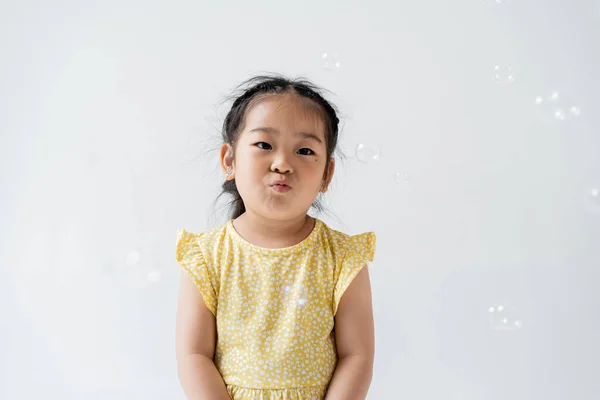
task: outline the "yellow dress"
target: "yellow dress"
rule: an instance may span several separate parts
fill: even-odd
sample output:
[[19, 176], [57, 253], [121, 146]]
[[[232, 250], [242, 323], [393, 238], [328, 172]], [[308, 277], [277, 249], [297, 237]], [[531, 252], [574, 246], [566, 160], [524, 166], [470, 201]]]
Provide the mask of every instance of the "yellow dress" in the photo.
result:
[[216, 318], [218, 339], [216, 345], [214, 361], [233, 400], [322, 400], [338, 362], [334, 330], [334, 317], [343, 294], [356, 275], [368, 261], [373, 261], [376, 239], [375, 232], [367, 232], [352, 236], [329, 228], [324, 222], [316, 218], [314, 227], [310, 234], [298, 244], [286, 248], [268, 249], [254, 245], [244, 239], [236, 232], [231, 219], [219, 227], [197, 234], [182, 229], [177, 232], [176, 258], [178, 263], [192, 278], [207, 306]]

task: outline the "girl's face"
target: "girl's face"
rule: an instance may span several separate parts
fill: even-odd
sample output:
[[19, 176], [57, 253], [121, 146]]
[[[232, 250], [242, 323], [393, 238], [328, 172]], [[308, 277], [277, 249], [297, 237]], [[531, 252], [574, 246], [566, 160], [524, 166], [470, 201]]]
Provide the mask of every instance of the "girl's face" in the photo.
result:
[[[310, 103], [294, 94], [268, 96], [246, 111], [245, 123], [237, 143], [235, 158], [231, 162], [237, 187], [247, 209], [267, 218], [276, 219], [292, 218], [306, 213], [324, 184], [326, 189], [333, 174], [333, 157], [331, 158], [330, 173], [325, 175], [325, 168], [327, 160], [325, 130], [323, 122]], [[287, 191], [277, 190], [273, 184], [284, 179], [289, 188]]]

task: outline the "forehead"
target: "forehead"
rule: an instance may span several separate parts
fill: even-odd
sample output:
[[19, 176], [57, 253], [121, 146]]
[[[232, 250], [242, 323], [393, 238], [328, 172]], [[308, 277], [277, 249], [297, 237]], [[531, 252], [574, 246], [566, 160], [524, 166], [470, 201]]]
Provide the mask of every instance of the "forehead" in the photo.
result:
[[248, 108], [246, 114], [244, 131], [248, 131], [258, 127], [265, 127], [274, 128], [285, 134], [293, 134], [297, 132], [310, 132], [315, 134], [325, 140], [325, 126], [323, 122], [322, 117], [318, 110], [318, 105], [309, 99], [305, 99], [293, 94], [284, 94], [282, 95], [272, 95], [259, 100], [256, 104]]

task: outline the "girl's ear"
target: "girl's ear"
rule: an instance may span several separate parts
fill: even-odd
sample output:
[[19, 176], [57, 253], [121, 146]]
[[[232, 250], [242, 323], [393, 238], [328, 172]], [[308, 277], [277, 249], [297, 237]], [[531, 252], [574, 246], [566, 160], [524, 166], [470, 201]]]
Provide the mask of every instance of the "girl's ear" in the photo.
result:
[[334, 157], [331, 157], [330, 160], [328, 168], [324, 175], [323, 183], [321, 188], [321, 192], [325, 193], [328, 189], [328, 187], [332, 179], [334, 173], [335, 167], [335, 161]]
[[229, 143], [225, 143], [221, 148], [220, 152], [221, 166], [223, 171], [226, 175], [228, 180], [232, 178], [234, 171], [234, 158], [233, 156], [234, 152], [232, 147]]

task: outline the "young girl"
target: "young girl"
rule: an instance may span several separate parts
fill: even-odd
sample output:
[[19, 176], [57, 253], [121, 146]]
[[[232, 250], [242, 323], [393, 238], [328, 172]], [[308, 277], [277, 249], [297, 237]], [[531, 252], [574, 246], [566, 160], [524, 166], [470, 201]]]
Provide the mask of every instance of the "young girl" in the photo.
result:
[[223, 189], [234, 196], [232, 217], [223, 225], [199, 234], [178, 230], [176, 258], [182, 269], [176, 328], [176, 345], [179, 379], [188, 399], [193, 400], [354, 400], [365, 399], [371, 382], [374, 358], [374, 328], [369, 277], [366, 264], [374, 258], [376, 239], [373, 231], [351, 236], [330, 228], [322, 221], [307, 214], [318, 195], [327, 191], [334, 172], [334, 153], [338, 140], [338, 119], [333, 106], [323, 98], [316, 87], [306, 80], [291, 80], [278, 76], [258, 76], [245, 82], [251, 85], [234, 102], [224, 121], [221, 165], [226, 177]]

